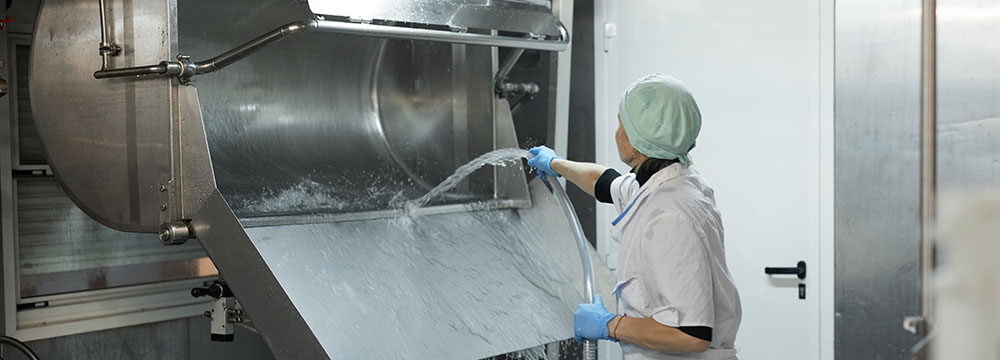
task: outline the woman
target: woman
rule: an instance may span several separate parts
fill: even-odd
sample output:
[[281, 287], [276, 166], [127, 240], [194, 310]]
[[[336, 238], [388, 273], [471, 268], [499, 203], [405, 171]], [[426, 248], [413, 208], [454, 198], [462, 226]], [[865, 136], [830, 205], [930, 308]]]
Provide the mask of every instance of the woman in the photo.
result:
[[631, 85], [620, 99], [616, 139], [620, 160], [633, 169], [630, 174], [623, 176], [614, 170], [597, 164], [574, 162], [559, 157], [548, 147], [537, 147], [530, 150], [535, 156], [528, 164], [538, 169], [539, 176], [563, 176], [599, 201], [613, 204], [621, 214], [613, 221], [612, 236], [620, 245], [615, 294], [618, 300], [616, 314], [608, 313], [599, 294], [593, 304], [580, 304], [575, 314], [575, 334], [577, 339], [601, 339], [621, 342], [625, 359], [736, 359], [734, 343], [741, 318], [740, 300], [726, 265], [721, 217], [715, 204], [713, 190], [691, 165], [688, 153], [694, 147], [701, 123], [700, 112], [692, 96], [682, 83], [667, 75], [651, 74]]

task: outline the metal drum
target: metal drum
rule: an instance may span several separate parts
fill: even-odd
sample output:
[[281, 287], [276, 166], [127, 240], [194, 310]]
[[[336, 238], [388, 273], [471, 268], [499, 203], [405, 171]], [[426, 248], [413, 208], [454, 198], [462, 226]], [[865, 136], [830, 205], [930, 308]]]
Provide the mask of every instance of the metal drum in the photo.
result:
[[[572, 310], [583, 298], [578, 290], [580, 262], [565, 218], [542, 183], [527, 184], [522, 167], [482, 168], [410, 224], [398, 220], [397, 202], [421, 195], [467, 161], [490, 150], [518, 146], [508, 102], [494, 94], [498, 59], [493, 45], [559, 49], [568, 43], [564, 28], [539, 1], [420, 0], [427, 14], [383, 10], [393, 2], [380, 1], [381, 7], [351, 7], [352, 2], [271, 0], [107, 1], [107, 31], [102, 30], [97, 0], [48, 0], [40, 10], [32, 57], [32, 106], [50, 165], [75, 203], [105, 225], [128, 231], [160, 232], [162, 242], [172, 244], [196, 237], [275, 356], [284, 359], [321, 358], [481, 358], [566, 339], [572, 335]], [[360, 8], [364, 20], [329, 13]], [[396, 13], [411, 16], [396, 22], [381, 18]], [[75, 22], [81, 12], [96, 16]], [[418, 25], [407, 21], [447, 22]], [[603, 270], [605, 286], [611, 277]]]
[[[489, 60], [490, 48], [422, 41], [396, 40], [343, 35], [307, 34], [295, 40], [278, 43], [226, 69], [196, 79], [217, 185], [241, 217], [297, 213], [362, 211], [388, 208], [391, 200], [418, 196], [440, 182], [464, 161], [493, 148], [491, 143], [469, 147], [470, 132], [489, 130], [492, 123], [491, 64], [479, 62], [477, 71], [467, 71], [465, 56], [476, 56]], [[243, 7], [232, 1], [220, 8], [220, 2], [184, 1], [178, 5], [179, 51], [200, 59], [225, 51], [265, 29], [309, 14], [306, 8], [278, 0]], [[478, 186], [464, 185], [452, 198], [478, 199], [492, 196], [492, 185], [480, 177]], [[468, 92], [469, 85], [477, 83], [488, 91]], [[217, 24], [233, 24], [223, 28]]]

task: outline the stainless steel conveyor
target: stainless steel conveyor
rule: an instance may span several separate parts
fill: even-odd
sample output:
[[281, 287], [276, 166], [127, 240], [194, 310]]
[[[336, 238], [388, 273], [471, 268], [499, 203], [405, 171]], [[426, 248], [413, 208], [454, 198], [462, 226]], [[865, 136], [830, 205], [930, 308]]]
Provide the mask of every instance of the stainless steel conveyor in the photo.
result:
[[[508, 103], [496, 94], [499, 62], [495, 45], [557, 50], [568, 43], [567, 33], [543, 0], [294, 1], [289, 0], [149, 1], [47, 0], [39, 12], [31, 60], [32, 108], [50, 165], [63, 188], [80, 208], [104, 225], [124, 231], [159, 232], [165, 245], [196, 236], [277, 358], [481, 358], [571, 338], [573, 309], [581, 300], [579, 263], [569, 225], [552, 196], [538, 180], [528, 183], [520, 166], [484, 168], [426, 209], [412, 227], [399, 224], [393, 203], [421, 195], [471, 158], [494, 149], [518, 146]], [[283, 41], [286, 24], [306, 24], [300, 35]], [[220, 59], [228, 59], [221, 67], [189, 59]], [[610, 281], [606, 268], [599, 268], [599, 280]]]

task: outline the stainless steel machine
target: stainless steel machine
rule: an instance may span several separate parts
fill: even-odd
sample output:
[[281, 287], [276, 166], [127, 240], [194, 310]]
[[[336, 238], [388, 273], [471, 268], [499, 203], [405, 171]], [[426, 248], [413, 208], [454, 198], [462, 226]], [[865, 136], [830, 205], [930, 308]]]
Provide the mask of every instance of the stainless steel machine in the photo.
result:
[[[571, 338], [573, 309], [581, 300], [579, 264], [567, 219], [539, 180], [528, 183], [521, 166], [485, 167], [425, 209], [413, 224], [402, 224], [396, 204], [423, 194], [462, 164], [489, 150], [518, 146], [506, 94], [538, 90], [537, 86], [507, 83], [506, 76], [523, 49], [500, 60], [497, 47], [557, 51], [568, 47], [568, 32], [553, 15], [549, 1], [529, 0], [309, 0], [159, 0], [46, 0], [38, 15], [31, 56], [32, 111], [51, 167], [64, 190], [82, 210], [106, 226], [124, 231], [157, 232], [166, 246], [197, 237], [225, 281], [195, 292], [217, 297], [212, 334], [225, 341], [234, 322], [252, 322], [277, 358], [481, 358]], [[611, 278], [605, 268], [598, 280]]]

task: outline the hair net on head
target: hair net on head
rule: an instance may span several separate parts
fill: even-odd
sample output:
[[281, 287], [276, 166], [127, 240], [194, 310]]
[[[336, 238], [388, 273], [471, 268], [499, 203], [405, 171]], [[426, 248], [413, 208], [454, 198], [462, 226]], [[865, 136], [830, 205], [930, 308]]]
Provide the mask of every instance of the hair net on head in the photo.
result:
[[687, 166], [690, 161], [687, 153], [695, 147], [695, 141], [700, 131], [701, 121], [700, 111], [693, 97], [683, 83], [668, 75], [657, 73], [643, 77], [628, 87], [620, 99], [619, 114], [630, 143], [639, 152], [650, 157], [670, 160], [676, 159]]

